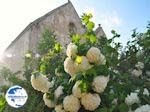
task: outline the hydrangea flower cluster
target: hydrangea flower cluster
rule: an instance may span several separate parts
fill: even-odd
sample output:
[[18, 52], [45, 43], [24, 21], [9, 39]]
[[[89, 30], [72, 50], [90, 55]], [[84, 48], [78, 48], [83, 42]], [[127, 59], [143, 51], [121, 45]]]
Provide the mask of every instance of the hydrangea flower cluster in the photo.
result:
[[[91, 66], [87, 58], [88, 57], [82, 56], [77, 56], [77, 51], [78, 53], [77, 48], [77, 46], [75, 44], [71, 43], [70, 43], [67, 48], [67, 49], [66, 53], [68, 57], [66, 59], [64, 62], [64, 68], [65, 72], [66, 72], [71, 76], [72, 76], [79, 72], [88, 70], [88, 69], [92, 67], [92, 64]], [[76, 60], [74, 59], [75, 57], [76, 59]]]
[[146, 105], [141, 106], [134, 111], [135, 112], [150, 112], [150, 105], [146, 104]]
[[31, 78], [31, 84], [32, 86], [35, 90], [40, 91], [44, 93], [48, 92], [48, 91], [50, 87], [51, 83], [49, 82], [47, 77], [41, 74], [34, 74], [36, 75], [32, 75]]
[[[109, 39], [105, 37], [97, 38], [97, 34], [94, 30], [95, 23], [91, 21], [92, 14], [83, 14], [82, 18], [81, 20], [86, 29], [82, 34], [70, 33], [72, 43], [68, 44], [67, 49], [61, 50], [64, 48], [58, 43], [57, 43], [53, 36], [50, 44], [46, 42], [47, 38], [42, 41], [41, 48], [42, 51], [40, 55], [28, 54], [25, 56], [28, 62], [34, 62], [29, 64], [34, 71], [36, 67], [37, 72], [31, 76], [31, 84], [35, 90], [39, 91], [43, 93], [43, 100], [45, 104], [48, 108], [43, 108], [47, 111], [62, 112], [106, 112], [150, 112], [150, 101], [150, 93], [149, 84], [150, 78], [149, 63], [149, 59], [147, 51], [148, 44], [147, 45], [148, 40], [146, 38], [144, 41], [139, 38], [133, 38], [134, 41], [130, 41], [122, 52], [122, 46], [120, 42], [115, 42], [115, 38], [121, 37], [116, 31], [112, 30], [113, 37]], [[138, 33], [134, 31], [131, 37], [138, 37]], [[147, 38], [150, 33], [150, 24], [146, 34]], [[47, 50], [42, 49], [48, 46]], [[141, 37], [143, 33], [139, 35]], [[37, 64], [36, 61], [40, 61]], [[50, 35], [46, 36], [49, 38]], [[104, 57], [103, 52], [105, 55]], [[133, 66], [131, 65], [136, 64]]]
[[[94, 78], [92, 83], [91, 84], [92, 88], [95, 93], [90, 93], [82, 92], [80, 88], [80, 85], [81, 81], [77, 81], [74, 85], [72, 89], [72, 95], [70, 96], [66, 96], [63, 103], [65, 111], [66, 110], [72, 112], [76, 112], [78, 111], [80, 107], [80, 103], [86, 110], [93, 111], [100, 105], [101, 99], [98, 93], [102, 93], [105, 89], [109, 80], [109, 77], [98, 75], [100, 76], [98, 76]], [[76, 44], [70, 43], [67, 48], [67, 52], [66, 53], [68, 57], [66, 59], [64, 63], [64, 69], [72, 78], [75, 74], [76, 76], [76, 73], [88, 70], [88, 69], [92, 68], [93, 64], [92, 66], [93, 62], [96, 65], [104, 65], [106, 62], [105, 56], [101, 53], [99, 49], [95, 47], [91, 47], [87, 52], [86, 56], [79, 56], [79, 58], [77, 52], [78, 54], [77, 48], [79, 48], [75, 45]], [[71, 106], [71, 105], [76, 106], [76, 108]], [[67, 100], [68, 97], [70, 97], [71, 98]], [[70, 101], [71, 99], [75, 99], [71, 101]], [[73, 101], [75, 104], [72, 104]], [[76, 100], [76, 103], [75, 102]], [[67, 104], [69, 105], [66, 105]]]
[[67, 49], [66, 53], [68, 57], [66, 59], [64, 62], [64, 70], [69, 74], [72, 76], [79, 72], [84, 71], [85, 71], [91, 68], [93, 66], [89, 63], [93, 63], [97, 65], [104, 65], [106, 62], [105, 56], [101, 53], [99, 49], [95, 47], [91, 47], [88, 51], [86, 55], [87, 56], [77, 56], [77, 51], [78, 53], [77, 48], [78, 48], [74, 43], [70, 43], [67, 48]]
[[144, 63], [140, 62], [138, 62], [135, 66], [136, 69], [135, 69], [131, 72], [133, 76], [138, 77], [142, 75], [142, 71], [144, 67]]
[[[139, 96], [140, 90], [135, 90], [135, 92], [132, 92], [128, 95], [127, 96], [125, 99], [125, 103], [130, 107], [133, 105], [136, 104], [140, 105], [141, 103], [140, 97]], [[135, 108], [137, 109], [133, 111], [136, 112], [149, 112], [150, 109], [150, 105], [146, 104], [148, 105], [139, 106], [141, 107]], [[149, 92], [147, 88], [144, 88], [143, 93], [142, 94], [148, 97], [149, 97]], [[131, 107], [130, 110], [132, 112], [133, 112], [131, 109]]]
[[136, 104], [140, 103], [139, 96], [138, 98], [138, 93], [130, 93], [130, 95], [128, 95], [125, 99], [125, 103], [130, 106], [134, 104], [134, 103], [138, 103]]
[[[89, 86], [91, 87], [92, 91], [92, 92], [86, 91], [88, 92], [83, 92], [80, 86], [82, 82], [82, 80], [79, 80], [75, 82], [72, 88], [72, 93], [70, 94], [65, 94], [64, 91], [64, 87], [61, 85], [56, 88], [54, 92], [54, 97], [55, 99], [59, 99], [61, 95], [64, 95], [63, 102], [58, 104], [57, 104], [55, 100], [50, 98], [49, 93], [48, 95], [49, 88], [53, 88], [54, 84], [51, 80], [51, 82], [49, 82], [47, 77], [41, 74], [40, 74], [35, 77], [35, 75], [32, 75], [31, 78], [31, 83], [34, 89], [35, 89], [44, 93], [43, 98], [45, 105], [46, 105], [50, 108], [54, 108], [56, 112], [78, 112], [81, 107], [85, 107], [83, 108], [88, 111], [93, 111], [98, 108], [101, 102], [101, 99], [99, 93], [105, 92], [104, 91], [107, 86], [108, 81], [109, 83], [109, 76], [105, 76], [101, 75], [93, 76], [93, 80], [90, 84]], [[95, 65], [104, 65], [106, 64], [106, 60], [104, 55], [101, 53], [99, 49], [95, 47], [91, 47], [87, 52], [86, 56], [79, 56], [78, 53], [78, 46], [73, 43], [70, 43], [67, 48], [66, 53], [67, 57], [64, 62], [64, 68], [65, 72], [69, 74], [71, 79], [79, 73], [82, 73], [90, 69]], [[59, 77], [59, 75], [56, 76]]]

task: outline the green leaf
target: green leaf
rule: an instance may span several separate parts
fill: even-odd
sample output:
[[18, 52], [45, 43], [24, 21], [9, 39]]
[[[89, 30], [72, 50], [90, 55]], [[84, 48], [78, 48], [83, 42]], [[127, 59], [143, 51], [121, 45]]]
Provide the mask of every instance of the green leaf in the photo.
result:
[[88, 50], [90, 46], [85, 43], [83, 44], [79, 44], [78, 47], [78, 55], [82, 56], [85, 55], [86, 55], [87, 51]]
[[112, 34], [116, 34], [116, 31], [114, 30], [111, 31]]
[[77, 43], [79, 43], [80, 39], [80, 36], [77, 34], [76, 34], [72, 36], [72, 42]]
[[125, 103], [121, 103], [118, 108], [119, 110], [119, 112], [128, 112], [128, 110], [129, 110], [127, 105]]
[[87, 76], [88, 75], [91, 75], [96, 76], [97, 73], [95, 69], [93, 68], [92, 68], [86, 71]]
[[46, 65], [45, 64], [41, 64], [40, 67], [40, 71], [41, 73], [45, 73], [46, 69]]
[[49, 29], [45, 29], [43, 33], [42, 32], [42, 37], [39, 42], [38, 45], [38, 51], [40, 54], [44, 54], [48, 52], [48, 50], [53, 48], [55, 44], [55, 34], [54, 36], [53, 32], [49, 31]]
[[89, 87], [87, 82], [82, 80], [81, 81], [81, 82], [79, 86], [81, 90], [81, 92], [87, 92], [89, 88], [87, 87]]
[[137, 109], [139, 106], [139, 105], [135, 103], [135, 104], [132, 105], [131, 108], [133, 110]]
[[58, 43], [56, 43], [54, 47], [54, 49], [57, 51], [55, 52], [60, 52], [62, 49], [61, 45]]
[[92, 31], [95, 26], [96, 25], [92, 22], [88, 22], [87, 25], [87, 29], [90, 31]]
[[97, 39], [95, 35], [90, 35], [90, 42], [92, 43], [96, 43]]
[[108, 112], [106, 107], [98, 109], [94, 112]]
[[94, 68], [96, 71], [98, 76], [99, 75], [103, 75], [108, 76], [109, 75], [109, 71], [106, 65], [97, 65], [99, 66], [95, 66]]
[[88, 23], [90, 18], [91, 18], [91, 15], [83, 14], [82, 18], [82, 22], [85, 24], [87, 24]]
[[79, 81], [77, 80], [82, 80], [83, 76], [81, 73], [79, 73], [74, 76], [75, 77], [74, 80]]

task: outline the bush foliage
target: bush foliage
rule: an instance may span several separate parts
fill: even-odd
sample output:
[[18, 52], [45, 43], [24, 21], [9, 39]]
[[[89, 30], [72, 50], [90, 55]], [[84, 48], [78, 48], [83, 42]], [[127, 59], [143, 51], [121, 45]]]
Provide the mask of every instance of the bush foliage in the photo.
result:
[[[7, 74], [3, 76], [5, 79], [10, 81], [14, 85], [19, 85], [26, 89], [29, 96], [27, 103], [19, 109], [14, 109], [7, 105], [5, 99], [0, 95], [0, 112], [36, 112], [50, 112], [55, 110], [47, 108], [43, 101], [43, 94], [33, 89], [31, 85], [30, 78], [32, 74], [40, 73], [48, 77], [48, 80], [54, 82], [54, 86], [49, 89], [49, 93], [50, 99], [56, 100], [55, 102], [58, 104], [62, 103], [65, 96], [72, 94], [72, 89], [76, 81], [81, 81], [80, 88], [82, 92], [93, 92], [92, 87], [88, 84], [93, 81], [94, 77], [100, 75], [109, 76], [110, 79], [106, 88], [104, 92], [99, 94], [101, 98], [101, 102], [99, 107], [94, 112], [127, 112], [133, 110], [135, 110], [142, 105], [150, 104], [150, 96], [143, 94], [145, 88], [150, 92], [150, 23], [148, 24], [145, 32], [139, 34], [135, 29], [131, 35], [131, 40], [127, 42], [127, 43], [124, 49], [120, 43], [115, 41], [115, 39], [121, 37], [116, 31], [112, 30], [113, 38], [100, 37], [102, 38], [97, 38], [95, 33], [93, 29], [95, 25], [91, 20], [92, 16], [91, 14], [83, 14], [82, 19], [82, 23], [86, 26], [87, 30], [84, 34], [70, 34], [72, 42], [78, 46], [78, 56], [86, 55], [87, 51], [93, 46], [98, 48], [106, 58], [106, 65], [93, 65], [93, 67], [84, 72], [79, 72], [73, 77], [66, 73], [64, 69], [64, 63], [66, 56], [63, 48], [55, 39], [55, 35], [47, 29], [43, 33], [41, 40], [38, 46], [39, 53], [38, 55], [28, 51], [29, 56], [25, 56], [24, 74], [25, 80], [18, 79], [15, 74], [11, 73], [9, 70], [3, 69], [1, 70], [1, 74]], [[125, 100], [130, 93], [137, 93], [140, 101], [139, 103], [135, 103], [131, 105], [128, 105]], [[63, 94], [57, 101], [54, 97], [54, 91], [61, 85], [64, 87]], [[138, 76], [132, 72], [135, 70], [139, 71], [138, 64], [139, 62], [143, 63], [144, 68], [140, 69], [142, 73]], [[79, 111], [82, 112], [88, 111], [81, 107]], [[2, 91], [5, 93], [7, 89], [4, 85]], [[81, 42], [85, 40], [87, 42]], [[57, 75], [59, 72], [60, 76]]]

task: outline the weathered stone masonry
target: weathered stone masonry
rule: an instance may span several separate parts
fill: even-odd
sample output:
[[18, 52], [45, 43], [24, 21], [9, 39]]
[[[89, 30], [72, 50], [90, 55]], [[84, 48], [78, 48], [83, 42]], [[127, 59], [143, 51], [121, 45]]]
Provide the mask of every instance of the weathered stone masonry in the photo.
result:
[[[39, 41], [41, 37], [41, 35], [45, 28], [47, 28], [54, 32], [56, 36], [57, 41], [61, 43], [61, 45], [65, 46], [66, 44], [70, 42], [69, 34], [70, 30], [74, 30], [77, 33], [82, 34], [85, 30], [77, 13], [74, 7], [70, 1], [67, 1], [69, 2], [55, 9], [41, 17], [36, 20], [28, 25], [19, 35], [8, 47], [5, 51], [4, 54], [4, 61], [7, 67], [11, 69], [14, 72], [21, 70], [23, 70], [22, 69], [24, 62], [24, 56], [27, 51], [32, 51], [36, 53], [37, 51], [37, 44]], [[105, 34], [101, 27], [99, 26], [95, 31], [98, 37], [105, 35]]]

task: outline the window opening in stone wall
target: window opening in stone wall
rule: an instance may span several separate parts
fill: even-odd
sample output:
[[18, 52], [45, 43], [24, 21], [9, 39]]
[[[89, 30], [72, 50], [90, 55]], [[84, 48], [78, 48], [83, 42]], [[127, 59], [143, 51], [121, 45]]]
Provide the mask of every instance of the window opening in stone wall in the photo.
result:
[[69, 22], [69, 31], [72, 35], [72, 33], [76, 33], [77, 30], [75, 24], [71, 22], [70, 24]]

